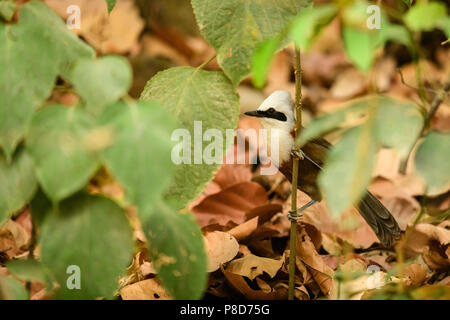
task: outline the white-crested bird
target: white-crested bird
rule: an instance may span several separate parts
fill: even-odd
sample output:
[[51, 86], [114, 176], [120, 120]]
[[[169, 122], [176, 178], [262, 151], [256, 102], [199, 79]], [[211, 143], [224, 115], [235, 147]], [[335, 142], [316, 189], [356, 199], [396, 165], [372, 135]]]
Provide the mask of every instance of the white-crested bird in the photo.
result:
[[[268, 154], [272, 162], [285, 176], [292, 183], [292, 175], [293, 161], [292, 150], [294, 146], [294, 138], [295, 116], [292, 98], [289, 92], [285, 91], [275, 91], [259, 106], [257, 110], [245, 112], [246, 115], [260, 118], [261, 125], [268, 131], [267, 148]], [[329, 142], [322, 138], [316, 138], [305, 144], [301, 149], [302, 156], [299, 163], [298, 189], [306, 193], [311, 197], [312, 201], [296, 211], [299, 213], [316, 202], [321, 200], [322, 196], [317, 183], [317, 178], [320, 171], [323, 166], [327, 153], [331, 146]], [[400, 236], [401, 231], [395, 219], [391, 214], [375, 196], [367, 190], [358, 206], [359, 212], [373, 230], [383, 245], [388, 247], [392, 246], [394, 240]], [[270, 154], [270, 141], [273, 141], [271, 137], [275, 133], [278, 145], [278, 155]]]

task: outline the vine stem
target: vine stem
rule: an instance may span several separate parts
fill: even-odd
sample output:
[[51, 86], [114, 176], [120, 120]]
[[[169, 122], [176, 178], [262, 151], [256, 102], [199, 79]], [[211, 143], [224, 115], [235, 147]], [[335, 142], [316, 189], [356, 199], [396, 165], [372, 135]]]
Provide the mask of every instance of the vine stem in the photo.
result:
[[207, 65], [213, 60], [216, 58], [217, 54], [214, 54], [214, 55], [200, 65], [196, 68], [197, 70], [202, 69]]
[[[294, 141], [296, 141], [300, 133], [302, 120], [302, 73], [301, 66], [300, 49], [296, 47], [295, 50], [295, 107], [296, 121], [294, 129]], [[289, 270], [289, 279], [288, 300], [294, 300], [295, 275], [296, 247], [297, 237], [297, 221], [291, 221], [290, 236], [290, 247]], [[299, 157], [293, 157], [292, 185], [291, 202], [291, 210], [293, 211], [297, 210], [297, 192], [299, 168]]]

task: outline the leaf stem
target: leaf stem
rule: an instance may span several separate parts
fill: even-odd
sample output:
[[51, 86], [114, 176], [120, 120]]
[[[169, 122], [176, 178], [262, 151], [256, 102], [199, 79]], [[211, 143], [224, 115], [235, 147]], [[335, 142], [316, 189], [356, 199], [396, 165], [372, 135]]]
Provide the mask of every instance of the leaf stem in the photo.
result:
[[206, 61], [204, 62], [196, 68], [197, 70], [202, 69], [207, 65], [213, 60], [216, 58], [217, 54], [216, 53]]
[[[296, 121], [294, 129], [294, 140], [296, 141], [301, 129], [302, 115], [302, 93], [301, 89], [302, 85], [302, 76], [300, 52], [300, 48], [295, 48], [295, 86], [296, 90], [295, 95], [295, 105]], [[289, 271], [289, 281], [288, 300], [294, 300], [295, 274], [297, 226], [297, 221], [291, 221], [290, 236], [290, 248]], [[299, 169], [299, 157], [293, 157], [292, 187], [291, 200], [291, 210], [293, 211], [297, 210], [297, 192]]]

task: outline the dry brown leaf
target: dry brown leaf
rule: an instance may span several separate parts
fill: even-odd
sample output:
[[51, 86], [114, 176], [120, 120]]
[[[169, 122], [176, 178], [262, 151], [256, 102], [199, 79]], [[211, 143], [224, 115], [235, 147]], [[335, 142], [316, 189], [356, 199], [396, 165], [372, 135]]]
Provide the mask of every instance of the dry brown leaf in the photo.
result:
[[352, 68], [340, 73], [339, 73], [337, 77], [330, 90], [331, 94], [335, 99], [339, 99], [343, 100], [352, 98], [361, 94], [366, 90], [366, 78], [357, 70]]
[[418, 264], [412, 264], [403, 269], [403, 275], [404, 275], [409, 278], [411, 284], [414, 285], [419, 285], [423, 283], [424, 283], [427, 278], [427, 271], [422, 265]]
[[329, 267], [327, 265], [320, 255], [317, 252], [311, 239], [306, 232], [304, 228], [301, 228], [297, 235], [297, 240], [296, 251], [298, 255], [311, 273], [314, 279], [319, 286], [322, 292], [326, 295], [328, 294], [332, 286], [333, 270]]
[[274, 289], [270, 292], [267, 292], [267, 289], [263, 290], [255, 290], [250, 287], [244, 278], [240, 275], [229, 272], [225, 270], [222, 270], [224, 275], [225, 275], [226, 279], [231, 287], [248, 299], [253, 300], [282, 300], [287, 299], [287, 295], [288, 291], [287, 289], [281, 286], [276, 289]]
[[29, 243], [30, 237], [29, 233], [18, 223], [12, 220], [9, 220], [0, 227], [0, 253], [6, 254], [9, 260], [10, 259], [24, 252], [28, 243]]
[[228, 231], [228, 233], [232, 235], [238, 241], [240, 241], [246, 238], [252, 234], [256, 229], [258, 225], [258, 216], [256, 216], [256, 217], [240, 225], [239, 225]]
[[214, 177], [213, 181], [219, 185], [221, 189], [225, 189], [239, 183], [244, 182], [251, 182], [252, 174], [249, 167], [245, 165], [237, 164], [223, 164], [220, 169]]
[[443, 271], [450, 270], [450, 244], [444, 247], [440, 246], [437, 242], [433, 241], [429, 245], [424, 247], [423, 252], [423, 256], [424, 260], [429, 267], [434, 270], [439, 270]]
[[234, 258], [237, 254], [239, 250], [239, 245], [235, 238], [231, 234], [224, 232], [217, 231], [208, 233], [204, 237], [205, 245], [208, 258], [208, 272], [212, 272], [218, 270], [221, 265], [229, 261]]
[[74, 29], [75, 33], [82, 36], [90, 44], [102, 53], [111, 53], [122, 54], [131, 51], [137, 44], [139, 36], [144, 27], [144, 23], [141, 18], [138, 10], [132, 0], [122, 0], [118, 1], [113, 11], [108, 15], [106, 1], [76, 0], [45, 0], [45, 2], [64, 18], [68, 18], [67, 8], [71, 5], [79, 5], [82, 15], [80, 29]]
[[262, 257], [256, 256], [251, 254], [245, 256], [242, 258], [231, 261], [227, 266], [226, 271], [232, 273], [244, 276], [252, 280], [266, 272], [272, 279], [276, 275], [278, 271], [281, 267], [283, 263], [284, 258], [278, 260]]
[[123, 300], [169, 300], [171, 299], [165, 290], [156, 279], [148, 279], [123, 287], [119, 292]]
[[258, 184], [253, 182], [242, 182], [223, 190], [218, 193], [206, 197], [202, 202], [195, 206], [192, 210], [195, 214], [199, 224], [203, 227], [207, 225], [216, 223], [223, 225], [230, 221], [239, 224], [243, 223], [246, 217], [245, 213], [254, 208], [262, 205], [267, 202], [267, 195], [265, 189]]

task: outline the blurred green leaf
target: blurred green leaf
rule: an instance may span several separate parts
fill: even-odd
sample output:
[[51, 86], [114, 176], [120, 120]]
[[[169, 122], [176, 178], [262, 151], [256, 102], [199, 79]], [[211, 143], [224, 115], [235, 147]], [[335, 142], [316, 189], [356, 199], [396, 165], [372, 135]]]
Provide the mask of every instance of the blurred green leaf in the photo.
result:
[[351, 26], [344, 25], [343, 30], [343, 37], [345, 49], [348, 57], [350, 61], [356, 65], [359, 69], [365, 72], [369, 71], [373, 63], [376, 54], [376, 50], [379, 46], [379, 38], [380, 34], [378, 32], [370, 30], [366, 30]]
[[409, 101], [401, 102], [385, 96], [378, 96], [380, 97], [375, 97], [372, 103], [378, 105], [378, 112], [376, 118], [375, 131], [376, 129], [376, 138], [381, 147], [392, 148], [396, 150], [402, 159], [405, 159], [416, 142], [422, 129], [424, 119], [417, 105]]
[[14, 278], [10, 276], [0, 276], [0, 300], [27, 300], [29, 295], [23, 284]]
[[105, 106], [114, 102], [128, 92], [131, 85], [132, 79], [132, 71], [127, 59], [119, 56], [106, 56], [96, 60], [84, 59], [77, 62], [73, 69], [71, 78], [76, 90], [86, 102], [88, 111], [95, 115], [100, 115]]
[[8, 219], [13, 214], [25, 206], [28, 201], [32, 198], [36, 190], [37, 186], [33, 163], [31, 158], [27, 152], [22, 148], [16, 151], [11, 163], [7, 163], [5, 158], [0, 152], [0, 225]]
[[[195, 144], [202, 142], [202, 136], [194, 136], [200, 134], [194, 132], [194, 121], [201, 121], [203, 133], [210, 129], [216, 129], [225, 137], [225, 129], [236, 129], [239, 113], [239, 99], [231, 83], [222, 72], [217, 72], [200, 70], [189, 67], [179, 67], [169, 69], [159, 73], [149, 81], [141, 96], [141, 100], [152, 100], [159, 101], [169, 113], [175, 115], [181, 129], [186, 129], [190, 136], [188, 148], [190, 164], [184, 163], [177, 165], [172, 182], [166, 195], [171, 200], [178, 202], [177, 208], [183, 208], [199, 194], [203, 191], [207, 184], [212, 178], [220, 164], [207, 164], [203, 161], [196, 165], [194, 159], [195, 154], [201, 155], [203, 151], [203, 143], [200, 150], [196, 150]], [[231, 143], [234, 141], [223, 141], [222, 150], [226, 150], [227, 146], [225, 142]]]
[[106, 0], [107, 5], [108, 9], [108, 13], [110, 13], [114, 8], [116, 4], [117, 0]]
[[290, 29], [290, 38], [294, 40], [298, 47], [304, 50], [308, 50], [322, 29], [330, 23], [337, 14], [337, 9], [334, 5], [330, 4], [310, 8], [300, 13], [297, 18], [295, 18]]
[[253, 57], [252, 68], [252, 80], [255, 87], [260, 88], [264, 86], [270, 67], [274, 55], [279, 48], [282, 42], [281, 37], [276, 37], [265, 41], [256, 49]]
[[218, 54], [218, 61], [225, 73], [232, 81], [233, 85], [237, 85], [250, 71], [250, 63], [257, 46], [264, 41], [274, 37], [300, 12], [313, 2], [309, 0], [281, 0], [277, 1], [267, 0], [231, 0], [227, 1], [205, 0], [193, 0], [192, 4], [201, 33]]
[[329, 151], [325, 165], [319, 177], [319, 185], [325, 196], [330, 211], [334, 216], [338, 216], [345, 210], [356, 204], [364, 193], [370, 182], [375, 157], [377, 150], [377, 144], [375, 138], [373, 120], [369, 121], [363, 125], [353, 128], [346, 132], [338, 143]]
[[207, 259], [201, 231], [194, 217], [191, 213], [178, 213], [168, 204], [161, 201], [153, 207], [148, 219], [144, 223], [144, 227], [145, 233], [149, 242], [149, 253], [154, 266], [157, 271], [157, 276], [162, 282], [169, 295], [176, 299], [181, 299], [188, 300], [201, 298], [204, 290], [206, 289], [207, 275]]
[[4, 24], [0, 19], [0, 144], [7, 158], [10, 159], [17, 145], [22, 138], [31, 120], [34, 111], [50, 94], [58, 74], [67, 77], [69, 76], [69, 69], [73, 62], [82, 57], [94, 57], [94, 51], [84, 43], [72, 32], [68, 29], [61, 18], [43, 2], [32, 1], [21, 6], [20, 12], [19, 23], [15, 24]]
[[427, 193], [431, 195], [439, 194], [449, 189], [450, 185], [450, 134], [433, 131], [427, 134], [425, 138], [418, 148], [415, 157], [415, 162], [417, 171], [425, 180], [427, 184]]
[[7, 21], [10, 21], [12, 18], [16, 9], [16, 5], [15, 2], [11, 1], [0, 1], [0, 17]]
[[42, 188], [38, 188], [38, 189], [30, 203], [31, 218], [33, 225], [36, 229], [40, 229], [41, 226], [48, 213], [49, 213], [53, 205], [51, 201], [45, 194], [42, 190]]
[[31, 259], [14, 259], [16, 260], [11, 260], [7, 262], [6, 266], [9, 272], [19, 278], [26, 281], [36, 281], [51, 284], [49, 280], [49, 275], [44, 269], [39, 261]]
[[403, 102], [384, 96], [373, 96], [355, 101], [348, 106], [335, 112], [327, 114], [312, 121], [307, 127], [303, 129], [299, 138], [299, 142], [300, 146], [304, 145], [306, 142], [337, 129], [351, 127], [362, 123], [367, 120], [367, 115], [371, 108], [377, 108], [377, 113], [375, 119], [375, 138], [378, 145], [388, 148], [394, 148], [402, 158], [406, 157], [418, 138], [423, 125], [423, 118], [417, 106], [411, 102]]
[[151, 101], [145, 102], [143, 101], [134, 105], [119, 104], [108, 107], [100, 120], [101, 125], [109, 127], [114, 138], [114, 143], [102, 152], [102, 157], [106, 165], [113, 175], [125, 189], [127, 199], [132, 203], [139, 206], [141, 218], [148, 212], [148, 207], [153, 207], [155, 200], [160, 198], [162, 192], [166, 189], [172, 177], [174, 166], [171, 160], [171, 145], [170, 136], [175, 127], [175, 121], [170, 113], [159, 104]]
[[57, 105], [53, 105], [38, 111], [33, 119], [27, 139], [27, 149], [30, 153], [35, 163], [37, 177], [44, 191], [54, 201], [58, 201], [76, 192], [84, 186], [99, 167], [99, 161], [96, 152], [94, 129], [94, 122], [84, 110], [77, 108], [69, 108]]
[[414, 31], [430, 31], [436, 28], [445, 28], [446, 24], [448, 28], [448, 22], [447, 11], [446, 7], [444, 3], [436, 2], [418, 2], [411, 8], [407, 12], [404, 17], [404, 21], [409, 28]]
[[[126, 269], [132, 260], [133, 250], [133, 243], [132, 230], [123, 210], [114, 202], [106, 198], [82, 194], [78, 194], [61, 202], [58, 209], [53, 210], [44, 221], [40, 237], [42, 265], [49, 268], [61, 286], [56, 298], [61, 299], [94, 299], [99, 297], [108, 298], [113, 298], [114, 293], [118, 286], [118, 278], [126, 273]], [[74, 279], [78, 274], [80, 278], [80, 289], [70, 289], [69, 284], [77, 284]], [[79, 267], [80, 274], [75, 271], [71, 271], [70, 266]]]

